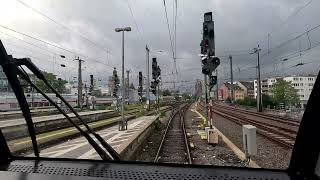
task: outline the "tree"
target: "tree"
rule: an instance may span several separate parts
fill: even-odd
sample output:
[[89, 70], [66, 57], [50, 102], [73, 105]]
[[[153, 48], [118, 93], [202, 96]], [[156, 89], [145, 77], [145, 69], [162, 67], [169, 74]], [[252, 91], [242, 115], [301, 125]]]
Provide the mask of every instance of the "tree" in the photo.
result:
[[276, 105], [277, 104], [274, 99], [274, 98], [266, 94], [262, 94], [262, 99], [263, 107], [267, 107], [268, 105], [272, 107]]
[[[42, 71], [42, 73], [45, 77], [51, 86], [59, 93], [63, 93], [66, 91], [65, 84], [68, 82], [66, 81], [61, 79], [57, 79], [57, 76], [52, 73], [48, 73], [44, 71]], [[29, 74], [30, 78], [34, 83], [40, 89], [44, 92], [47, 93], [52, 93], [52, 92], [43, 81], [35, 77], [35, 75], [31, 74]], [[25, 87], [24, 90], [25, 92], [29, 92], [30, 90], [30, 88], [29, 87]], [[21, 80], [21, 84], [27, 85], [28, 83], [24, 82], [26, 81]]]
[[102, 95], [102, 93], [100, 89], [95, 89], [92, 91], [92, 95], [96, 97], [101, 97]]
[[297, 93], [297, 91], [291, 84], [291, 82], [289, 82], [282, 80], [278, 80], [274, 85], [273, 89], [272, 90], [274, 100], [277, 104], [284, 103], [285, 106], [290, 106], [298, 103], [299, 101], [299, 97]]
[[165, 89], [162, 93], [163, 96], [171, 96], [171, 92], [167, 89]]

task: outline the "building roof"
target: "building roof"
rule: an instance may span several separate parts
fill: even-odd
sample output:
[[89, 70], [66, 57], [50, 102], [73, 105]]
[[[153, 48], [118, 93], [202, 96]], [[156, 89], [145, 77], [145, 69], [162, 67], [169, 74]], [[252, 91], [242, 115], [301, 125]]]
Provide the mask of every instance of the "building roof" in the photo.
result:
[[[237, 84], [233, 84], [234, 91], [235, 90], [242, 90], [242, 88], [240, 88]], [[231, 86], [230, 88], [231, 84], [232, 83], [226, 82], [223, 84], [229, 89], [231, 89]]]
[[239, 81], [240, 83], [248, 89], [254, 89], [254, 83], [253, 82], [243, 81]]

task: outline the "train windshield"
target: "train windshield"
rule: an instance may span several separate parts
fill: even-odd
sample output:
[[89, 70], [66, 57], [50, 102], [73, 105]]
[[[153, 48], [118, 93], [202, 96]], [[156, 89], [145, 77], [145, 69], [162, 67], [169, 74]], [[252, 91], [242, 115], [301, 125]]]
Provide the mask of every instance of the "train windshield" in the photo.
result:
[[0, 28], [1, 52], [0, 67], [0, 127], [11, 152], [14, 156], [84, 159], [135, 161], [144, 162], [284, 169], [288, 167], [299, 126], [319, 71], [320, 26], [318, 22], [320, 2], [309, 0], [287, 1], [218, 0], [214, 1], [168, 0], [149, 1], [145, 0], [111, 0], [100, 2], [79, 1], [3, 0], [2, 4], [4, 8], [0, 13]]

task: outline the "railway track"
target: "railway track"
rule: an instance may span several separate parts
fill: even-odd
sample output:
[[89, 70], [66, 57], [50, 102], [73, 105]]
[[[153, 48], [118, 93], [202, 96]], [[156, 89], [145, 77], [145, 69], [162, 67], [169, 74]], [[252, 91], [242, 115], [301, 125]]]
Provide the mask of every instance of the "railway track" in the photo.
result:
[[185, 128], [184, 117], [185, 112], [189, 106], [185, 104], [174, 110], [172, 114], [169, 119], [167, 126], [160, 144], [158, 151], [154, 160], [155, 163], [159, 162], [162, 163], [171, 163], [188, 164], [192, 164], [192, 161], [189, 148], [188, 141]]
[[[215, 113], [239, 125], [250, 124], [257, 128], [257, 133], [272, 141], [277, 143], [282, 146], [286, 148], [293, 148], [294, 144], [296, 135], [298, 131], [299, 124], [295, 122], [290, 122], [290, 120], [285, 120], [280, 118], [278, 119], [274, 117], [263, 114], [252, 112], [223, 105], [219, 105], [215, 104], [213, 107]], [[201, 103], [199, 107], [204, 107]]]
[[216, 103], [215, 104], [216, 107], [220, 107], [226, 109], [228, 109], [239, 112], [256, 116], [260, 117], [273, 121], [280, 122], [284, 124], [287, 124], [293, 126], [299, 127], [300, 123], [301, 122], [295, 119], [284, 117], [274, 115], [270, 114], [266, 114], [255, 112], [252, 111], [239, 108], [235, 108], [227, 105], [223, 105]]

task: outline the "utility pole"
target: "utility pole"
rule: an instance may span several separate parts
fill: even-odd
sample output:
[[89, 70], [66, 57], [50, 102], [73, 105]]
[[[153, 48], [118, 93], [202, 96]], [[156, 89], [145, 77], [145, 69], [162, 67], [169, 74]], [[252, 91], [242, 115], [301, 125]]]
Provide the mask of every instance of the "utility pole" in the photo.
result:
[[217, 82], [216, 85], [216, 98], [217, 102], [219, 99], [219, 95], [218, 94], [219, 90], [218, 81], [218, 69], [216, 69]]
[[254, 50], [253, 54], [257, 54], [257, 70], [258, 81], [257, 83], [258, 85], [257, 92], [258, 90], [257, 95], [257, 112], [262, 112], [262, 101], [261, 86], [261, 82], [260, 65], [260, 53], [259, 53], [261, 50], [259, 46], [259, 43], [257, 47], [257, 48], [252, 49]]
[[127, 104], [129, 104], [129, 85], [130, 87], [129, 82], [129, 75], [130, 71], [128, 70], [126, 71], [127, 75], [127, 88], [126, 86], [127, 90], [127, 95], [126, 95], [128, 100]]
[[230, 62], [230, 77], [231, 85], [230, 83], [231, 93], [231, 102], [233, 105], [234, 101], [234, 90], [233, 79], [233, 75], [232, 60], [232, 56], [231, 55], [229, 56]]
[[81, 65], [83, 61], [84, 60], [82, 60], [78, 57], [74, 60], [78, 61], [78, 108], [79, 106], [81, 110], [82, 108], [82, 101], [83, 103], [82, 96], [82, 72]]
[[207, 75], [204, 75], [204, 79], [205, 93], [205, 103], [206, 113], [206, 117], [208, 117], [208, 95], [207, 80]]
[[149, 112], [150, 108], [150, 87], [149, 87], [150, 85], [149, 68], [150, 70], [149, 66], [150, 68], [149, 63], [149, 53], [150, 51], [147, 45], [146, 46], [146, 71], [147, 75], [146, 90], [146, 99], [147, 109]]

